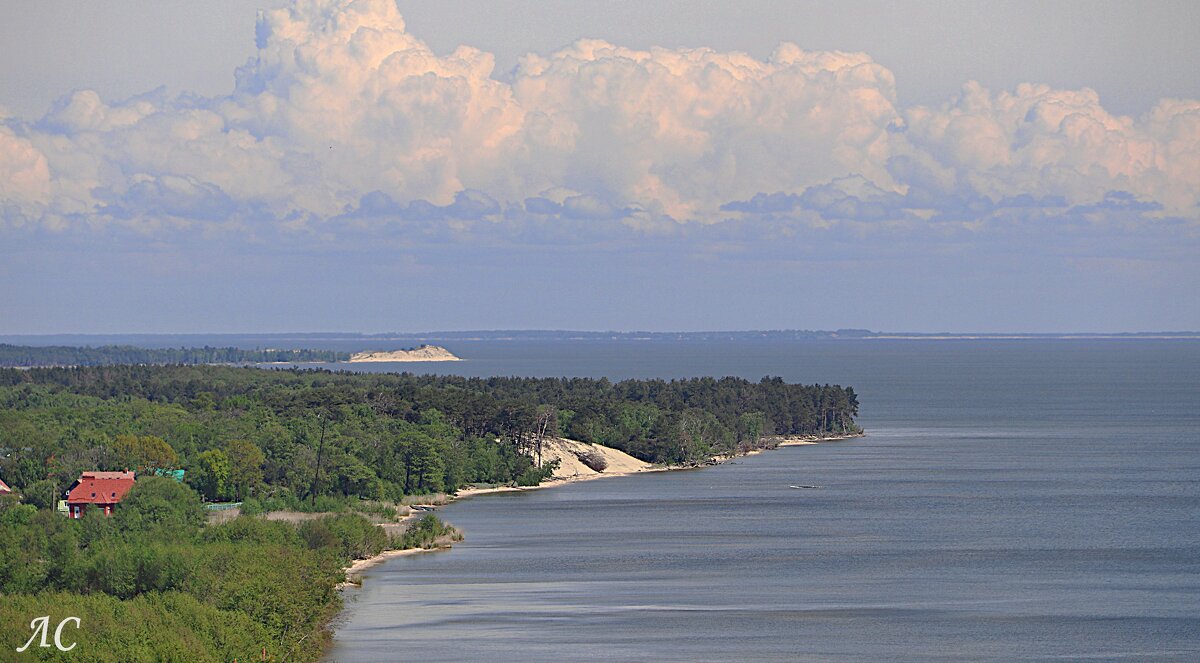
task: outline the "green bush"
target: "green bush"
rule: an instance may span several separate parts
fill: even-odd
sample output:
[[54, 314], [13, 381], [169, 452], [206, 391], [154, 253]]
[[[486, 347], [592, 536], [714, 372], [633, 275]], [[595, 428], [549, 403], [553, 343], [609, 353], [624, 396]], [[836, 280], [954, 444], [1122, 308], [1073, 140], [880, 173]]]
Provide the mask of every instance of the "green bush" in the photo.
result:
[[359, 514], [337, 514], [314, 520], [304, 522], [300, 527], [300, 533], [311, 549], [332, 549], [343, 564], [348, 564], [351, 560], [367, 558], [378, 554], [388, 547], [388, 537], [381, 529]]
[[201, 532], [201, 540], [205, 542], [248, 543], [259, 545], [284, 545], [298, 547], [303, 544], [296, 527], [286, 522], [268, 520], [244, 515], [226, 522], [208, 526]]
[[240, 507], [240, 514], [250, 516], [259, 515], [266, 512], [262, 502], [254, 498], [246, 498], [242, 503]]
[[[126, 601], [102, 594], [82, 595], [58, 592], [31, 595], [13, 595], [0, 602], [0, 640], [12, 655], [24, 660], [68, 660], [84, 663], [194, 662], [201, 663], [241, 660], [246, 661], [259, 660], [263, 648], [276, 660], [286, 654], [261, 625], [244, 613], [220, 610], [189, 595], [180, 593], [150, 594]], [[79, 628], [70, 623], [62, 630], [62, 645], [75, 645], [67, 655], [54, 648], [41, 648], [37, 640], [20, 656], [13, 650], [25, 644], [34, 633], [29, 627], [31, 620], [44, 615], [50, 616], [50, 640], [60, 620], [71, 616], [80, 618]]]
[[[187, 529], [186, 524], [195, 521], [188, 507], [177, 512], [157, 503], [162, 494], [156, 488], [144, 491], [126, 512], [133, 530], [113, 526], [117, 518], [91, 512], [80, 522], [26, 505], [11, 505], [0, 511], [0, 617], [5, 621], [0, 631], [10, 642], [39, 615], [79, 616], [97, 629], [80, 635], [80, 649], [69, 656], [73, 660], [256, 660], [264, 647], [274, 660], [317, 661], [327, 636], [322, 627], [341, 605], [335, 587], [343, 578], [341, 558], [349, 551], [371, 551], [371, 535], [383, 538], [383, 532], [366, 530], [361, 516], [339, 516], [322, 524], [330, 534], [329, 545], [311, 550], [294, 525], [244, 516], [212, 527]], [[54, 649], [29, 654], [30, 660], [37, 660]], [[130, 653], [114, 658], [113, 653], [127, 647]], [[28, 632], [13, 648], [28, 639]]]
[[531, 466], [518, 476], [517, 481], [517, 486], [534, 486], [539, 485], [542, 481], [550, 479], [558, 469], [560, 461], [557, 459], [544, 463], [541, 467]]
[[420, 548], [429, 549], [442, 545], [450, 541], [460, 541], [462, 537], [461, 533], [455, 528], [443, 522], [436, 515], [428, 514], [412, 523], [402, 535], [393, 539], [392, 543], [395, 548], [402, 549]]
[[121, 532], [140, 533], [159, 531], [169, 532], [175, 535], [187, 535], [199, 529], [205, 523], [205, 515], [199, 495], [185, 485], [165, 477], [149, 476], [140, 478], [114, 510], [113, 523]]
[[40, 509], [52, 510], [56, 508], [60, 493], [58, 483], [49, 479], [45, 479], [30, 484], [23, 492], [24, 501]]

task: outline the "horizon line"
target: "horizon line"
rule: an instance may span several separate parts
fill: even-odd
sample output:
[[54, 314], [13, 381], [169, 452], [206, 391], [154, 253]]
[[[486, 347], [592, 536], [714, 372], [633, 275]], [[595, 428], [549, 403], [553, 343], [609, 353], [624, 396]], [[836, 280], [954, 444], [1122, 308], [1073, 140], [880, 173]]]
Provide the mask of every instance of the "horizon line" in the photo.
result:
[[536, 334], [643, 335], [766, 334], [807, 334], [854, 338], [905, 337], [1061, 337], [1200, 336], [1200, 330], [1088, 331], [951, 331], [875, 330], [863, 328], [814, 329], [792, 328], [662, 330], [658, 331], [642, 329], [621, 330], [544, 328], [475, 328], [414, 331], [300, 331], [192, 331], [146, 332], [125, 331], [117, 332], [67, 332], [17, 333], [0, 332], [0, 339], [19, 337], [43, 338], [64, 337], [147, 337], [202, 336], [224, 337], [235, 336], [276, 336], [299, 335], [311, 337], [326, 336], [378, 337], [387, 336], [435, 338], [440, 335], [486, 334]]

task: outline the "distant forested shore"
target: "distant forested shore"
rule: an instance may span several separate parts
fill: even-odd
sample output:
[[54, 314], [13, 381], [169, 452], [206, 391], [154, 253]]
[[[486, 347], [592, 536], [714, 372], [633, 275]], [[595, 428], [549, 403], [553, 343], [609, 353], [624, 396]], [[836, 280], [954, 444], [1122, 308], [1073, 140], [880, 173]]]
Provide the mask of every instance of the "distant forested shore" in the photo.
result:
[[302, 349], [245, 349], [234, 347], [210, 347], [146, 348], [127, 345], [106, 345], [93, 347], [59, 346], [27, 346], [0, 344], [0, 367], [45, 367], [131, 365], [167, 365], [236, 364], [301, 362], [308, 363], [348, 361], [351, 353], [328, 350]]
[[790, 384], [777, 377], [754, 382], [738, 378], [619, 381], [585, 378], [480, 378], [403, 374], [365, 374], [319, 370], [273, 370], [220, 366], [104, 366], [63, 368], [0, 369], [0, 433], [5, 455], [0, 458], [0, 475], [17, 489], [47, 480], [59, 492], [82, 471], [132, 468], [145, 461], [138, 449], [158, 448], [159, 466], [186, 470], [187, 481], [208, 499], [276, 498], [284, 502], [325, 495], [366, 498], [397, 498], [414, 493], [451, 492], [468, 483], [535, 484], [550, 473], [534, 464], [537, 440], [558, 436], [614, 447], [651, 463], [684, 464], [759, 447], [774, 435], [836, 435], [857, 432], [858, 397], [850, 386]]

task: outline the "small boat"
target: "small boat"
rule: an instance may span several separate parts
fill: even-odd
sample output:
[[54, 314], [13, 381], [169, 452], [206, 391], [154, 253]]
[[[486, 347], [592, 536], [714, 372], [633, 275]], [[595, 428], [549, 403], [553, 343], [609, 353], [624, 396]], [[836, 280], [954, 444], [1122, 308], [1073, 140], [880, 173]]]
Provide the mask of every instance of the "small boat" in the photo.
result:
[[818, 489], [822, 488], [821, 486], [811, 485], [790, 485], [789, 488], [794, 489]]

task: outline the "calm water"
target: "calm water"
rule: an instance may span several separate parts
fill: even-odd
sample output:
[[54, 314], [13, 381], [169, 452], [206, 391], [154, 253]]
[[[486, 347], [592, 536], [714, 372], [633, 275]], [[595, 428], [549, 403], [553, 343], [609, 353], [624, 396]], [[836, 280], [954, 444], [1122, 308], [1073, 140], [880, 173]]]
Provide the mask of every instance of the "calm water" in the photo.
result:
[[[852, 384], [861, 395], [867, 439], [779, 450], [710, 469], [609, 479], [550, 490], [478, 497], [442, 508], [442, 516], [467, 532], [467, 540], [449, 552], [395, 559], [368, 572], [363, 590], [350, 590], [330, 660], [339, 661], [796, 661], [1061, 660], [1198, 661], [1200, 649], [1200, 343], [1162, 341], [838, 342], [757, 344], [639, 343], [481, 344], [450, 348], [473, 361], [432, 368], [468, 374], [597, 375], [621, 377], [776, 374], [795, 381]], [[819, 490], [789, 490], [796, 483], [824, 486]]]

